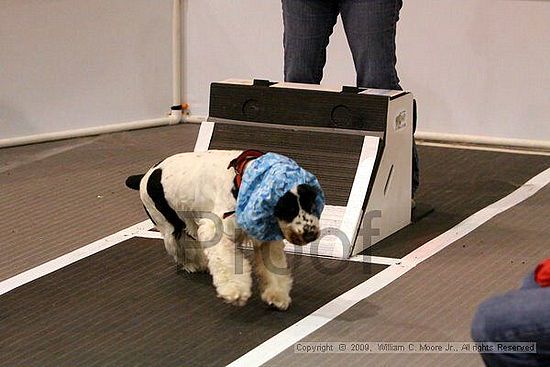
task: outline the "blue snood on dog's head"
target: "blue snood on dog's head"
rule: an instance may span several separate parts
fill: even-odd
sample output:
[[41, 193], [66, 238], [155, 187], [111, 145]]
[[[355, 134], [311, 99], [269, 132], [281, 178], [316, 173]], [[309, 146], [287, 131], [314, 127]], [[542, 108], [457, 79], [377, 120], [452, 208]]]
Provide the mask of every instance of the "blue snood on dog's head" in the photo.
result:
[[237, 224], [251, 236], [262, 241], [271, 241], [283, 239], [283, 234], [274, 215], [275, 209], [280, 199], [291, 190], [300, 185], [308, 185], [317, 191], [314, 205], [313, 215], [319, 218], [324, 207], [324, 194], [317, 179], [314, 175], [300, 167], [295, 161], [287, 157], [274, 153], [267, 153], [249, 163], [245, 171], [237, 198], [236, 213]]

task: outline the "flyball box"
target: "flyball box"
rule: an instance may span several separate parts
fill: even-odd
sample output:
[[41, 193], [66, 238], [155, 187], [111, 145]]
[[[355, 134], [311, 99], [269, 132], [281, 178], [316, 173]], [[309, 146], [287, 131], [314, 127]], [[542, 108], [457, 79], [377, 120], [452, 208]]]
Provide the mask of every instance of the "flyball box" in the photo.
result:
[[228, 80], [211, 84], [208, 119], [202, 123], [194, 151], [213, 149], [254, 149], [286, 155], [317, 176], [326, 195], [326, 206], [321, 217], [322, 234], [320, 240], [302, 248], [287, 243], [287, 250], [314, 255], [345, 258], [355, 255], [409, 224], [411, 220], [411, 166], [412, 162], [413, 96], [410, 92], [349, 87], [331, 88], [325, 86], [293, 83], [281, 83], [263, 80]]

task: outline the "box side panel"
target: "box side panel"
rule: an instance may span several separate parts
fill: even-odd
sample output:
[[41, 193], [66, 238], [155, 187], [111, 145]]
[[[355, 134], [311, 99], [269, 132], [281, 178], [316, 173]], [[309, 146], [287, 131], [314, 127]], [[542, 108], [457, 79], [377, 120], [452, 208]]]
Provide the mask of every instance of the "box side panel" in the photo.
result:
[[385, 146], [378, 171], [368, 201], [359, 233], [357, 237], [352, 255], [356, 254], [371, 246], [409, 224], [411, 216], [411, 188], [412, 156], [412, 95], [410, 93], [391, 101], [388, 109], [387, 126], [385, 137]]

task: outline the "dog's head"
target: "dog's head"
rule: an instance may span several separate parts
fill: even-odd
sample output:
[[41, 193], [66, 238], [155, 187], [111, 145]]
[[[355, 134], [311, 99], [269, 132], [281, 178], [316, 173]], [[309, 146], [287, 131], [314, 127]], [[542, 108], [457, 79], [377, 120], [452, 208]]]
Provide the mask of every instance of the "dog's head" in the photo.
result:
[[301, 184], [287, 192], [279, 199], [276, 205], [274, 214], [285, 239], [293, 244], [302, 246], [314, 241], [318, 238], [320, 233], [318, 211], [316, 204], [316, 199], [319, 194], [318, 190], [312, 186], [305, 184]]

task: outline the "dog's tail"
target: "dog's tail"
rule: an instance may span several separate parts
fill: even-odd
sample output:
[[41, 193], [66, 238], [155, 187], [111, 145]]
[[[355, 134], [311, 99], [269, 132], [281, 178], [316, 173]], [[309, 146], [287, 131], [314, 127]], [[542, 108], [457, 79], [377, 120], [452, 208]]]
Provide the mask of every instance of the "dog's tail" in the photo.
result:
[[133, 175], [128, 177], [125, 182], [126, 186], [131, 189], [135, 190], [139, 190], [140, 188], [140, 183], [142, 179], [145, 175], [143, 174], [139, 174], [141, 175]]

